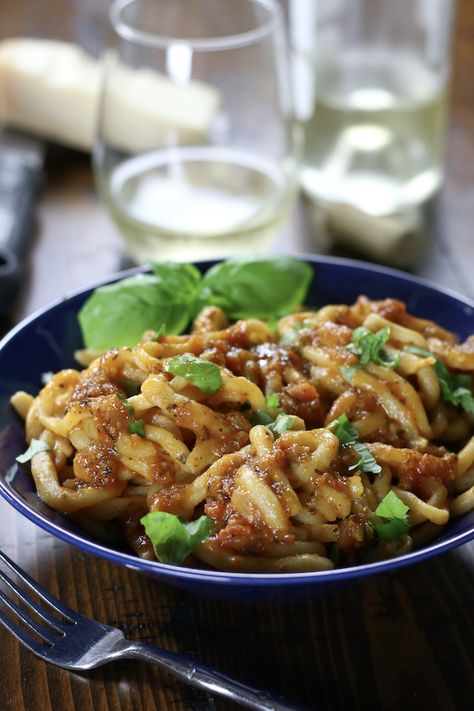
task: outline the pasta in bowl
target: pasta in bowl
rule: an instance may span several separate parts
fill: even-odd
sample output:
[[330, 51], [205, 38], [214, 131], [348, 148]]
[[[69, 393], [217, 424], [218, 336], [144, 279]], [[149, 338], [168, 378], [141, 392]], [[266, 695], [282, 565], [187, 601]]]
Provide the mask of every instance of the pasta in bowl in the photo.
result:
[[[12, 397], [13, 406], [25, 419], [30, 452], [26, 457], [41, 501], [95, 536], [113, 523], [138, 557], [136, 567], [159, 571], [164, 578], [255, 582], [273, 587], [285, 580], [309, 583], [388, 569], [472, 537], [472, 524], [453, 537], [456, 519], [464, 524], [474, 506], [474, 460], [472, 378], [474, 355], [472, 344], [421, 313], [413, 314], [400, 297], [414, 283], [418, 294], [430, 286], [388, 270], [376, 270], [346, 262], [317, 260], [315, 289], [325, 290], [324, 272], [336, 269], [342, 277], [361, 269], [366, 279], [362, 296], [352, 283], [353, 300], [340, 304], [321, 293], [306, 306], [275, 320], [250, 317], [231, 320], [220, 306], [204, 306], [184, 336], [147, 332], [137, 345], [78, 352], [84, 368], [64, 368], [47, 379], [39, 394], [18, 390]], [[395, 287], [382, 293], [369, 282], [381, 275]], [[457, 300], [438, 291], [439, 298]], [[117, 556], [133, 557], [119, 550]]]

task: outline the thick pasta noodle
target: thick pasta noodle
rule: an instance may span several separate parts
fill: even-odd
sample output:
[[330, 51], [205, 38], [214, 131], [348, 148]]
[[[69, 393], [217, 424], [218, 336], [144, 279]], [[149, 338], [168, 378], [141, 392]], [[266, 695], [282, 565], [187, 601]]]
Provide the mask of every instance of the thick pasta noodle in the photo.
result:
[[[250, 318], [230, 324], [220, 309], [208, 306], [196, 320], [189, 336], [158, 336], [148, 333], [135, 348], [119, 348], [99, 354], [84, 351], [77, 354], [84, 370], [64, 370], [52, 376], [36, 397], [19, 391], [12, 398], [13, 407], [25, 418], [27, 443], [36, 438], [45, 446], [32, 456], [31, 469], [38, 494], [45, 503], [95, 530], [114, 520], [134, 552], [150, 559], [156, 555], [139, 519], [149, 512], [163, 511], [190, 522], [204, 514], [213, 522], [209, 532], [184, 563], [232, 571], [280, 573], [322, 570], [401, 554], [435, 537], [450, 518], [474, 509], [474, 456], [473, 415], [444, 397], [435, 365], [443, 362], [451, 376], [470, 376], [474, 370], [473, 338], [460, 345], [454, 335], [430, 321], [411, 316], [402, 302], [392, 299], [373, 301], [361, 296], [353, 305], [331, 305], [282, 317], [275, 332], [265, 322]], [[222, 384], [213, 392], [206, 392], [187, 378], [169, 372], [170, 359], [189, 353], [219, 366]], [[391, 490], [408, 509], [406, 531], [388, 539], [377, 535], [378, 506]], [[375, 334], [386, 328], [385, 356], [394, 359], [391, 367], [373, 358], [362, 364], [352, 342], [355, 329], [362, 327]], [[364, 470], [354, 449], [340, 441], [333, 424], [345, 415], [377, 464], [377, 471]], [[270, 422], [283, 412], [290, 416], [283, 431], [257, 423], [262, 411]], [[130, 428], [131, 415], [142, 424], [139, 432]]]

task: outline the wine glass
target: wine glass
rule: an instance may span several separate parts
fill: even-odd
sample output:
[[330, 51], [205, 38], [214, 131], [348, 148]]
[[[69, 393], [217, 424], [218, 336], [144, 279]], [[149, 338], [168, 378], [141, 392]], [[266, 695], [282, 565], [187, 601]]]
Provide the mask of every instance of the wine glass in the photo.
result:
[[274, 241], [286, 217], [296, 191], [298, 159], [298, 131], [293, 116], [283, 18], [277, 0], [117, 0], [111, 4], [110, 16], [115, 45], [109, 51], [104, 74], [93, 162], [99, 191], [125, 241], [127, 252], [138, 263], [152, 259], [184, 261], [266, 251]]

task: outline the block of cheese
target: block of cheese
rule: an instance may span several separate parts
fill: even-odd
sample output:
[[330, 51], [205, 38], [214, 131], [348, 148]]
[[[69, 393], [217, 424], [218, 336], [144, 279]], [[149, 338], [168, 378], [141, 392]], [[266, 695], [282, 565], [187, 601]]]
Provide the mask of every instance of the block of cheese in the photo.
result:
[[149, 69], [132, 69], [116, 62], [109, 72], [109, 79], [103, 103], [104, 108], [103, 129], [108, 145], [136, 152], [163, 146], [175, 146], [180, 144], [198, 142], [209, 130], [218, 107], [219, 100], [217, 91], [208, 85], [194, 81], [184, 84], [175, 84], [162, 74]]
[[[103, 63], [89, 56], [79, 47], [71, 43], [38, 39], [20, 38], [0, 41], [0, 120], [9, 126], [27, 131], [57, 142], [84, 150], [90, 150], [93, 144], [96, 127]], [[197, 141], [208, 131], [218, 109], [219, 93], [207, 84], [191, 81], [184, 84], [175, 84], [164, 75], [146, 68], [132, 69], [116, 63], [109, 86], [103, 123], [107, 141], [120, 149], [131, 151], [148, 150], [173, 143]]]

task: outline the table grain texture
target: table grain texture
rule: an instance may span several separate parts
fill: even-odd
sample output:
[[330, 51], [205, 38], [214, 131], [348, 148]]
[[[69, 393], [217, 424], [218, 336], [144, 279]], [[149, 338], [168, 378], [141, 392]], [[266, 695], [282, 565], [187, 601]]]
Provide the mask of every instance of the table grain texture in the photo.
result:
[[[46, 533], [21, 516], [2, 500], [0, 504], [0, 547], [57, 596], [80, 612], [123, 629], [127, 636], [188, 654], [252, 685], [281, 693], [290, 702], [315, 711], [357, 709], [449, 711], [474, 708], [474, 542], [416, 566], [357, 582], [333, 592], [316, 591], [313, 599], [283, 604], [227, 602], [196, 597], [80, 551]], [[29, 274], [19, 299], [2, 330], [42, 305], [110, 274], [125, 265], [120, 239], [96, 196], [88, 155], [50, 146], [47, 153], [46, 180], [38, 208], [37, 230], [31, 252]], [[239, 706], [188, 688], [150, 665], [136, 661], [119, 662], [88, 673], [73, 674], [43, 663], [23, 648], [2, 628], [0, 632], [0, 710], [52, 711], [142, 711], [231, 711]], [[430, 214], [427, 249], [415, 272], [473, 298], [474, 289], [474, 1], [460, 0], [457, 16], [445, 187]], [[96, 51], [104, 40], [106, 0], [0, 0], [0, 38], [24, 34], [70, 38]], [[305, 204], [298, 204], [275, 249], [294, 253], [322, 251], [322, 246], [310, 229]]]

